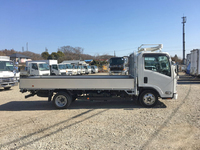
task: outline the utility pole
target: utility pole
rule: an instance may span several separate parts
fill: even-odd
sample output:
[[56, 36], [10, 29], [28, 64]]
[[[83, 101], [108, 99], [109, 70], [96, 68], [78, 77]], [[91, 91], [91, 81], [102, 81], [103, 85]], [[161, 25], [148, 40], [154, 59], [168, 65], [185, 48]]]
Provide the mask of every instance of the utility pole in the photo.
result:
[[26, 44], [26, 51], [28, 51], [28, 41]]
[[183, 16], [182, 19], [183, 19], [182, 24], [183, 22], [183, 64], [185, 64], [185, 26], [186, 20], [186, 16]]

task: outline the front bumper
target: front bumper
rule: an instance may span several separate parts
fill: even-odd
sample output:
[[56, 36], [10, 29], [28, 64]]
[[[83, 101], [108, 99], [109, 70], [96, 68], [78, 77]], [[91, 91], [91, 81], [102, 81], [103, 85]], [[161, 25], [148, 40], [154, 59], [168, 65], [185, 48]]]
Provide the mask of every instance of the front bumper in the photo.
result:
[[0, 88], [5, 88], [9, 87], [16, 86], [18, 85], [18, 81], [13, 81], [15, 82], [1, 82], [0, 84]]
[[177, 100], [178, 98], [178, 94], [176, 93], [173, 94], [173, 99]]

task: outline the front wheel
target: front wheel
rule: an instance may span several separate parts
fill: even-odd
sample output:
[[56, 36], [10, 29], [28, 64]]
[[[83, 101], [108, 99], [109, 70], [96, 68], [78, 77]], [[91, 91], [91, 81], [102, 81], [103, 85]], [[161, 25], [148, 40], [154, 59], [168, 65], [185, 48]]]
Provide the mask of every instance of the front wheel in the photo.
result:
[[64, 92], [59, 92], [54, 96], [53, 101], [53, 102], [56, 108], [61, 109], [63, 109], [69, 107], [72, 101], [72, 98], [68, 93]]
[[157, 104], [158, 100], [158, 96], [154, 91], [150, 90], [145, 90], [147, 91], [143, 91], [139, 97], [139, 100], [140, 104], [144, 106], [145, 107], [149, 107], [147, 108], [153, 107]]

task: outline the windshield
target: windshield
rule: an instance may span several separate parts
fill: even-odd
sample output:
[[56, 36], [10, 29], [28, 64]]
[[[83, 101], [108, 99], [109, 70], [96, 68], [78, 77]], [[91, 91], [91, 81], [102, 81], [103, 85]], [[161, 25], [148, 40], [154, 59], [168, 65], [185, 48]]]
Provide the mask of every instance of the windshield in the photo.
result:
[[49, 65], [45, 63], [43, 64], [39, 64], [39, 70], [42, 71], [49, 70]]
[[75, 65], [72, 67], [75, 69], [77, 69], [77, 66]]
[[61, 65], [62, 64], [58, 65], [58, 67], [61, 71], [62, 70], [66, 69], [66, 65], [63, 64]]
[[161, 56], [157, 55], [159, 56], [153, 55], [145, 55], [145, 60], [144, 58], [145, 62], [144, 61], [145, 65], [145, 69], [148, 70], [149, 70], [161, 73], [162, 74], [169, 76], [171, 76], [171, 70], [169, 60], [167, 56]]
[[70, 64], [66, 64], [66, 68], [68, 69], [72, 69], [72, 65]]
[[124, 58], [111, 58], [110, 61], [110, 65], [120, 65], [124, 64]]
[[9, 61], [0, 61], [0, 71], [13, 71], [14, 69], [13, 62]]

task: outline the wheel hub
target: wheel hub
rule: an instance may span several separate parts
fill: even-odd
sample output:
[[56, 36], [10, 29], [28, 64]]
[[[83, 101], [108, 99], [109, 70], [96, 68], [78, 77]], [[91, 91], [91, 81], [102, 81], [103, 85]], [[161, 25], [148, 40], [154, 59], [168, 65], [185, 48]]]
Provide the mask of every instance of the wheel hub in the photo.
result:
[[155, 101], [156, 100], [154, 95], [152, 93], [148, 93], [144, 95], [143, 100], [146, 105], [152, 105]]
[[66, 97], [62, 95], [61, 95], [57, 97], [56, 100], [56, 105], [60, 107], [62, 107], [66, 105], [67, 101]]

